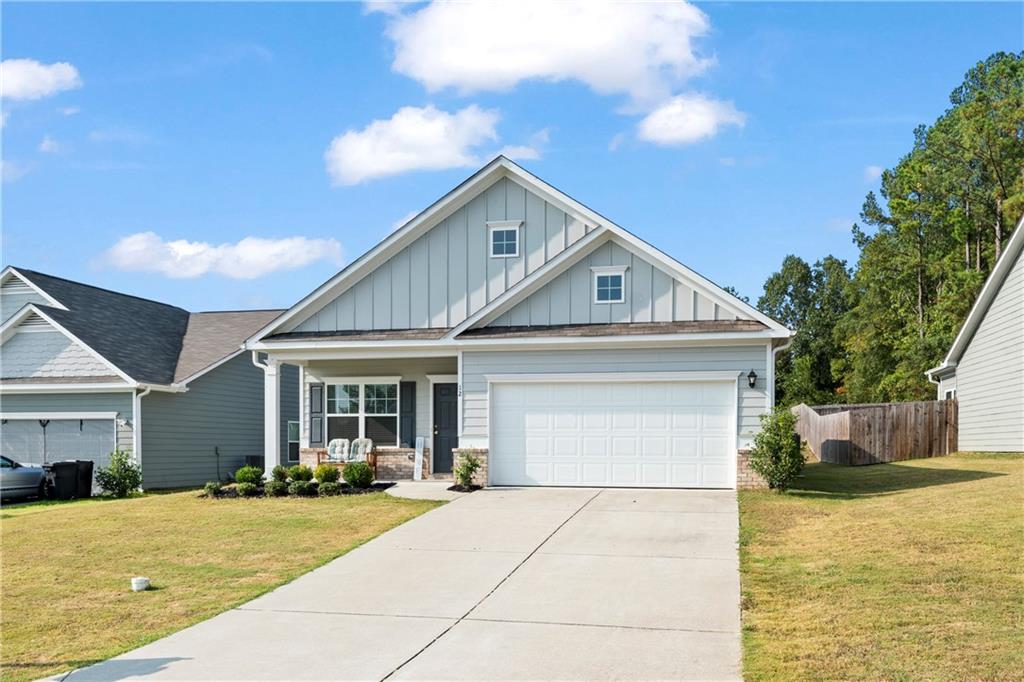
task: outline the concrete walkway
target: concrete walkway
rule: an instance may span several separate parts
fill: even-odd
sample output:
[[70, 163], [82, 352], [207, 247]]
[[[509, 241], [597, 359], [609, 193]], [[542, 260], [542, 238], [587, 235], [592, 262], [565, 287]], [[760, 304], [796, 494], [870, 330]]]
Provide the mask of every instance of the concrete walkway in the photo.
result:
[[488, 489], [461, 498], [390, 531], [333, 562], [243, 606], [107, 662], [70, 674], [69, 680], [169, 679], [184, 680], [414, 679], [447, 680], [740, 679], [740, 633], [736, 495], [728, 491], [549, 489]]

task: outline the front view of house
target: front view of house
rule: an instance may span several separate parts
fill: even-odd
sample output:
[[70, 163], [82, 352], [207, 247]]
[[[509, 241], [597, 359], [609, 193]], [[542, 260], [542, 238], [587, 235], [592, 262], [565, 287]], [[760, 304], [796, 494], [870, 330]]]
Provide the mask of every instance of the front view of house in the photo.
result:
[[422, 437], [422, 476], [450, 473], [459, 453], [472, 450], [484, 462], [483, 481], [493, 485], [625, 486], [733, 488], [746, 479], [743, 455], [773, 399], [774, 355], [792, 332], [704, 278], [501, 156], [497, 158], [250, 338], [245, 347], [265, 355], [265, 440], [271, 453], [280, 439], [279, 384], [284, 365], [301, 367], [300, 448], [307, 454], [337, 439], [372, 438], [382, 468], [394, 477], [413, 476], [416, 441]]

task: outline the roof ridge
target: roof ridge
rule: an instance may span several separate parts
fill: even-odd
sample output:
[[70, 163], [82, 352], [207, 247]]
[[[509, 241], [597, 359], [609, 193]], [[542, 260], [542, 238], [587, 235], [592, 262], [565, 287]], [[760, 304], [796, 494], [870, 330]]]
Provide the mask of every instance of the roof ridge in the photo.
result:
[[12, 265], [11, 268], [22, 274], [33, 275], [37, 275], [57, 280], [78, 286], [85, 287], [107, 293], [134, 299], [162, 306], [176, 309], [186, 313], [190, 313], [185, 309], [171, 304], [140, 296], [126, 293], [66, 278]]

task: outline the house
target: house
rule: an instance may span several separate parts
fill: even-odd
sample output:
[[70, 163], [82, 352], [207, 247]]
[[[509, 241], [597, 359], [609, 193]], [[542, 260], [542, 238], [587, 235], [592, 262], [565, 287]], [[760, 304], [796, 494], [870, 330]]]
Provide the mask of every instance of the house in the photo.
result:
[[1024, 218], [1012, 234], [942, 364], [927, 371], [928, 378], [937, 385], [938, 399], [957, 399], [959, 414], [958, 448], [963, 451], [1024, 451], [1024, 254]]
[[[449, 475], [458, 456], [472, 452], [483, 461], [482, 480], [492, 485], [557, 485], [733, 488], [750, 480], [744, 457], [764, 413], [773, 406], [774, 357], [793, 333], [692, 270], [503, 157], [499, 156], [249, 338], [245, 347], [266, 355], [265, 394], [278, 396], [283, 366], [298, 365], [301, 373], [300, 446], [303, 456], [319, 453], [334, 438], [370, 437], [375, 442], [384, 477], [414, 475], [417, 440], [422, 439], [422, 471]], [[280, 405], [265, 400], [265, 447], [272, 453], [280, 437]]]
[[[0, 275], [0, 444], [3, 455], [26, 464], [72, 459], [90, 459], [103, 466], [115, 447], [131, 451], [141, 467], [145, 489], [194, 486], [227, 476], [253, 456], [261, 460], [265, 453], [263, 439], [263, 371], [241, 347], [246, 338], [282, 311], [190, 312], [176, 307], [83, 284], [21, 268], [6, 267]], [[292, 367], [280, 380], [279, 419], [280, 444], [270, 452], [274, 463], [297, 457], [298, 371]]]

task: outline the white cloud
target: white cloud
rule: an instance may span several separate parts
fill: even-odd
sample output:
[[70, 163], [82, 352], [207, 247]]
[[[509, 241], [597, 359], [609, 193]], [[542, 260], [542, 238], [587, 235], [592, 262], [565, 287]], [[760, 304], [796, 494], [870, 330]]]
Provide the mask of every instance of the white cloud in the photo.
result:
[[875, 165], [869, 165], [864, 168], [863, 175], [865, 182], [873, 182], [879, 179], [882, 175], [884, 171], [883, 167]]
[[677, 145], [693, 143], [716, 135], [722, 127], [731, 125], [741, 127], [745, 124], [746, 115], [736, 109], [732, 102], [716, 100], [698, 93], [690, 93], [675, 96], [657, 108], [640, 121], [637, 130], [638, 139], [662, 145]]
[[498, 139], [495, 127], [500, 117], [497, 110], [484, 110], [474, 104], [451, 114], [429, 105], [422, 108], [402, 107], [389, 119], [375, 120], [361, 130], [349, 130], [333, 139], [324, 156], [327, 170], [334, 185], [353, 185], [367, 180], [419, 170], [436, 170], [475, 166], [480, 163], [475, 150], [481, 144]]
[[8, 59], [0, 62], [0, 97], [18, 100], [34, 100], [53, 95], [63, 91], [79, 88], [83, 85], [78, 72], [74, 66], [66, 62], [59, 62], [47, 65], [31, 59]]
[[709, 20], [697, 7], [683, 2], [628, 3], [603, 0], [491, 2], [476, 0], [456, 3], [435, 2], [413, 12], [397, 13], [388, 23], [387, 33], [395, 45], [394, 70], [420, 82], [433, 92], [450, 87], [464, 93], [480, 91], [507, 91], [523, 80], [578, 80], [600, 94], [628, 94], [635, 105], [650, 106], [668, 97], [673, 87], [706, 69], [714, 61], [697, 55], [692, 42], [709, 31]]
[[236, 243], [214, 244], [184, 240], [165, 240], [153, 232], [142, 232], [123, 237], [101, 256], [101, 263], [123, 270], [156, 273], [173, 278], [194, 278], [209, 274], [216, 274], [235, 279], [255, 279], [278, 271], [295, 269], [323, 259], [338, 266], [342, 260], [341, 244], [333, 239], [312, 239], [304, 237], [273, 239], [246, 237]]
[[45, 135], [38, 146], [38, 150], [43, 153], [57, 153], [61, 151], [62, 145], [54, 138], [49, 135]]
[[60, 113], [66, 116], [71, 116], [76, 114], [80, 112], [80, 107], [76, 106], [67, 106], [59, 109]]
[[502, 148], [499, 153], [513, 160], [536, 160], [540, 159], [550, 139], [549, 129], [545, 128], [531, 135], [527, 144], [513, 145], [508, 145]]
[[0, 180], [5, 183], [16, 181], [26, 175], [29, 171], [29, 167], [23, 164], [7, 160], [0, 160]]

